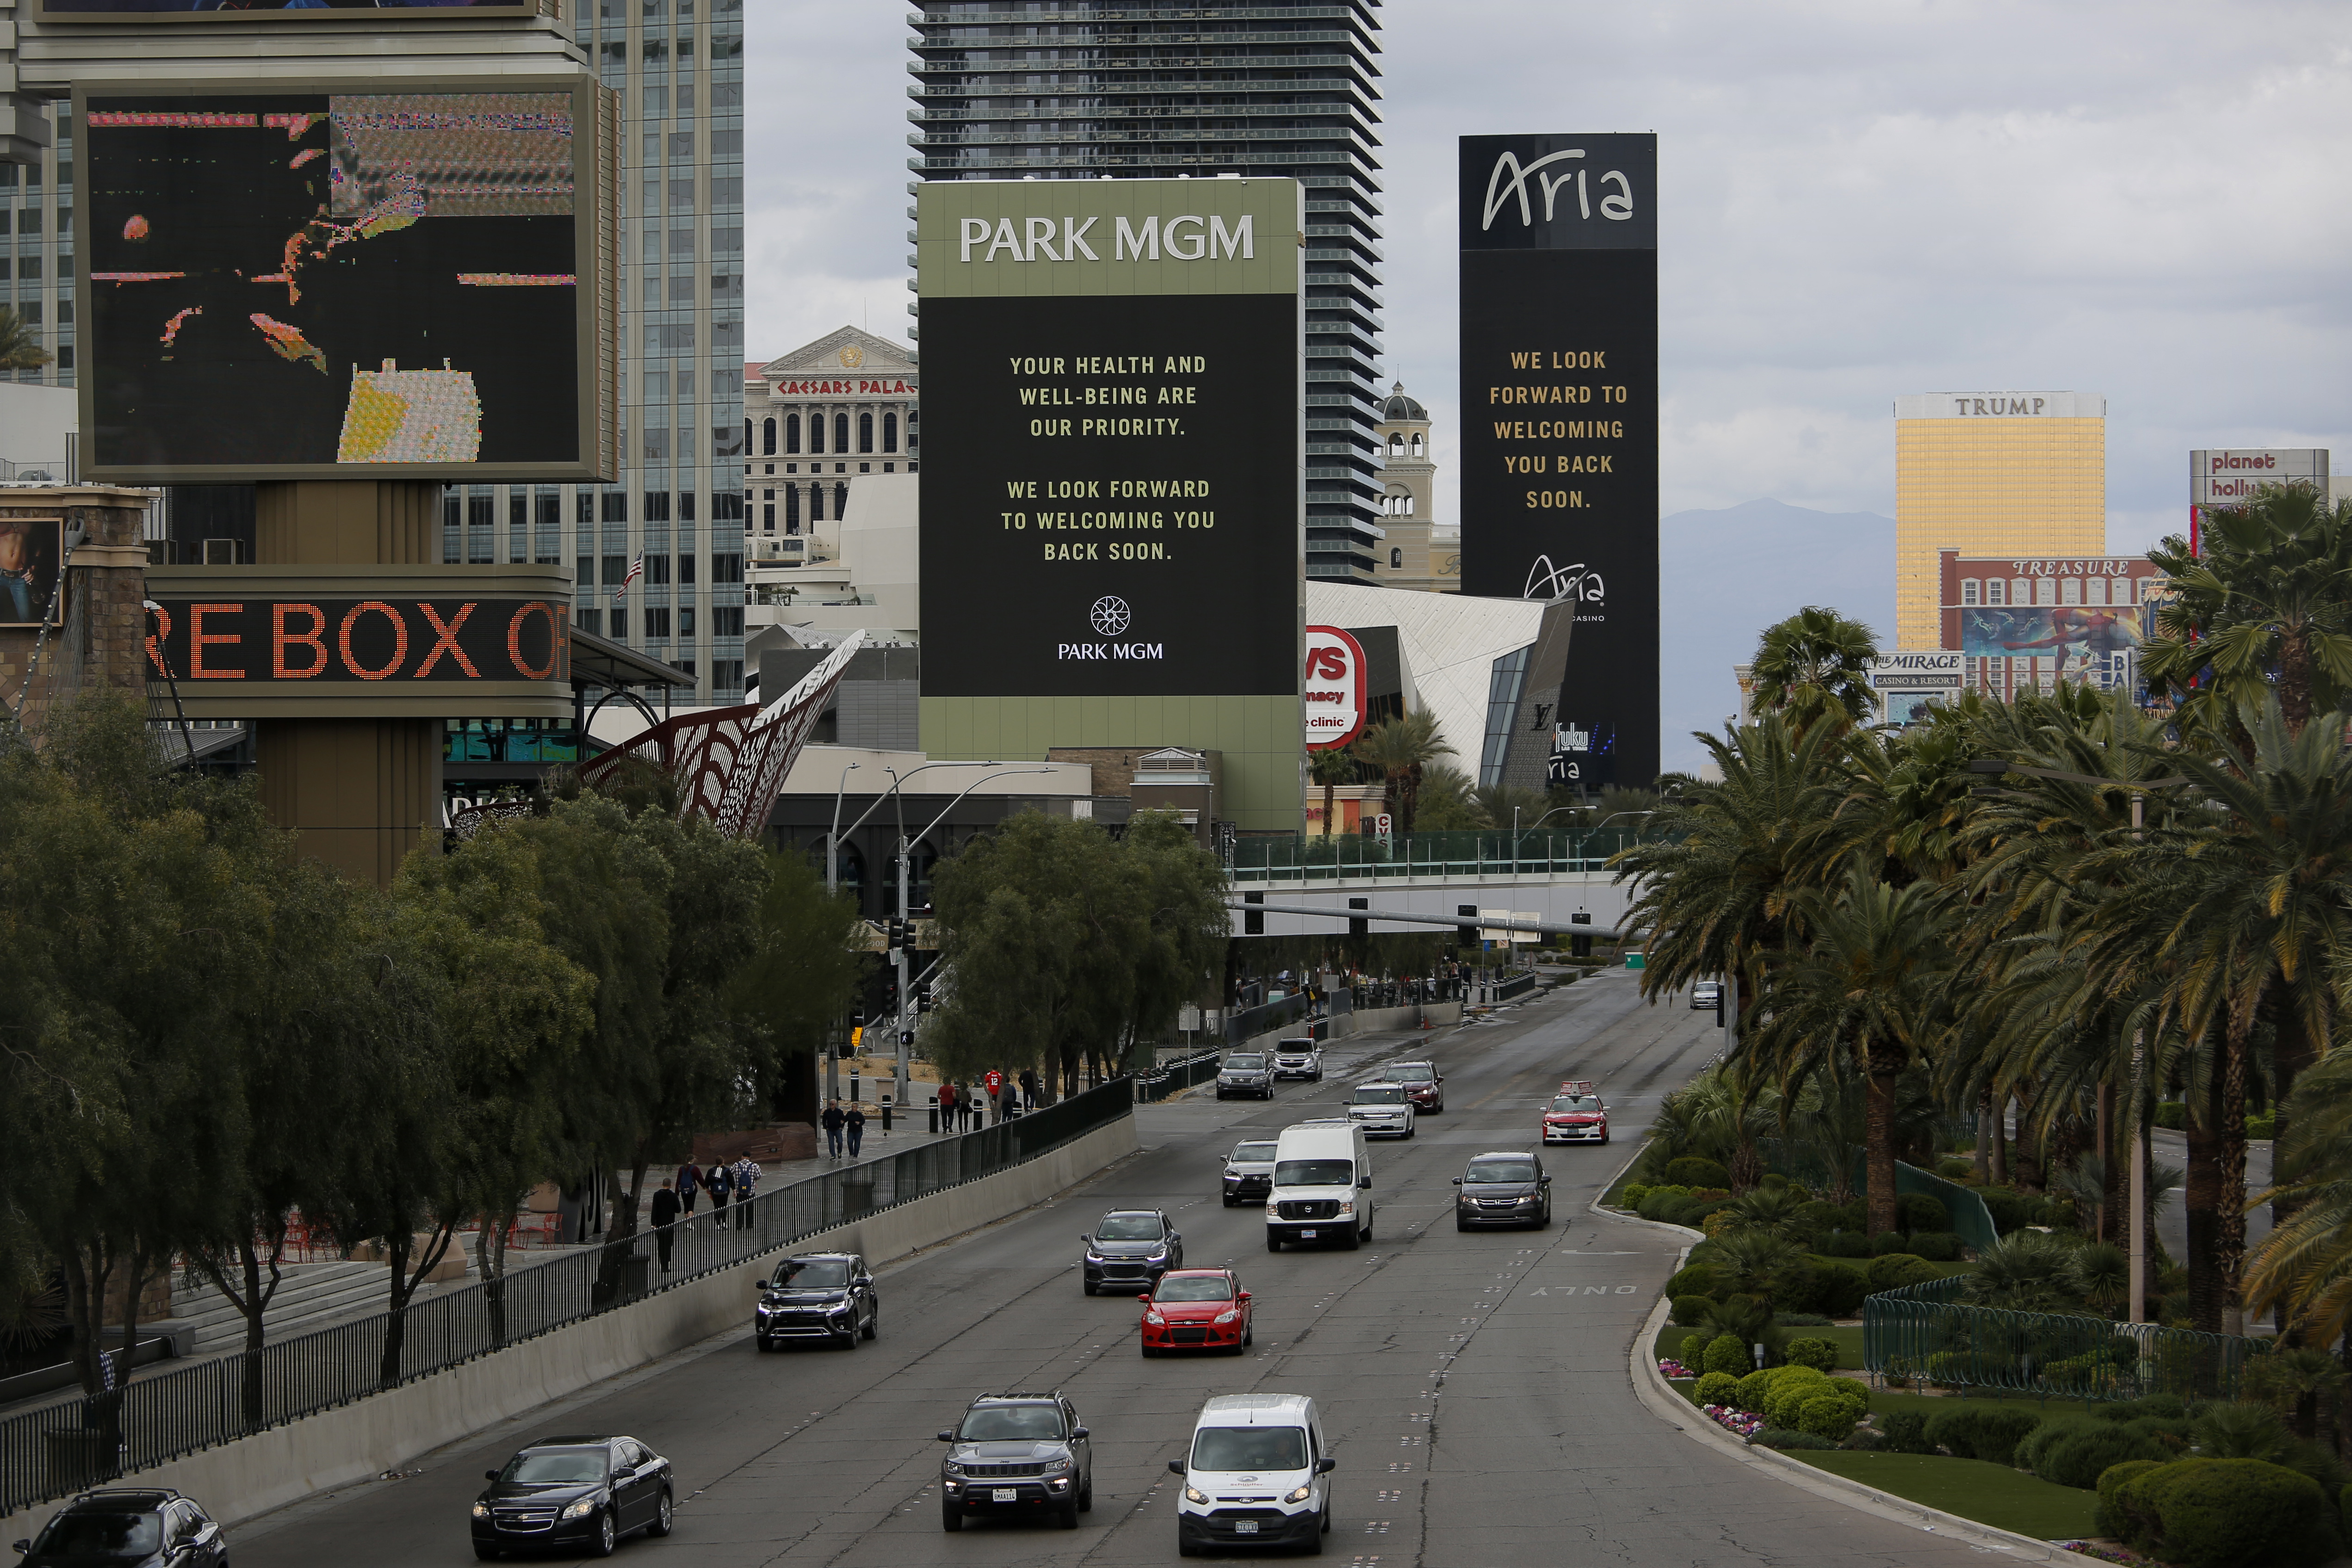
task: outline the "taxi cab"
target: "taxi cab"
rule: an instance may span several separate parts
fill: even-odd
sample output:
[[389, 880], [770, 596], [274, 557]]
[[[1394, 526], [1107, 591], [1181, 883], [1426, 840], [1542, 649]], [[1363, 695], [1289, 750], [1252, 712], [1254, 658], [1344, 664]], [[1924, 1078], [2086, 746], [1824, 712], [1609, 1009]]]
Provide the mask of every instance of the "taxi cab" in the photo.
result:
[[1606, 1145], [1610, 1140], [1607, 1111], [1591, 1081], [1566, 1081], [1543, 1113], [1541, 1140], [1544, 1144], [1586, 1142]]

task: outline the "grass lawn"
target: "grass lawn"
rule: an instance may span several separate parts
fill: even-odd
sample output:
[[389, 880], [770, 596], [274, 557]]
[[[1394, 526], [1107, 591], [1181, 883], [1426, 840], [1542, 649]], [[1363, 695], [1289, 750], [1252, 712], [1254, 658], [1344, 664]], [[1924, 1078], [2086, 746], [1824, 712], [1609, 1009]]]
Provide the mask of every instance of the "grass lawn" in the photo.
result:
[[1980, 1460], [1843, 1451], [1795, 1450], [1786, 1456], [1906, 1500], [2038, 1540], [2077, 1538], [2092, 1534], [2096, 1496], [2091, 1491], [2054, 1485], [2024, 1472]]

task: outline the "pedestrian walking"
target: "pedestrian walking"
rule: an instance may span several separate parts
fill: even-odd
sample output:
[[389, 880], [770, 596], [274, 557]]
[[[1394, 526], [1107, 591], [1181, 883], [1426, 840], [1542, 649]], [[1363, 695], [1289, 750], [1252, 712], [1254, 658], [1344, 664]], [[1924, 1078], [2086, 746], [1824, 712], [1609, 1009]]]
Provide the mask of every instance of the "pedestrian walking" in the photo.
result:
[[713, 1228], [725, 1229], [727, 1221], [726, 1208], [734, 1187], [734, 1177], [731, 1169], [720, 1159], [714, 1158], [713, 1165], [705, 1171], [704, 1183], [706, 1192], [711, 1199]]
[[671, 1272], [671, 1259], [676, 1223], [680, 1217], [681, 1200], [671, 1180], [664, 1180], [652, 1199], [651, 1212], [661, 1272]]
[[1022, 1107], [1024, 1111], [1035, 1109], [1039, 1086], [1037, 1074], [1032, 1069], [1023, 1069], [1019, 1075], [1019, 1082], [1022, 1098]]
[[999, 1122], [1008, 1121], [1020, 1113], [1020, 1091], [1017, 1082], [1006, 1079], [1002, 1087], [999, 1113]]
[[845, 1118], [838, 1101], [829, 1102], [821, 1118], [821, 1123], [826, 1135], [830, 1156], [836, 1159], [841, 1157], [843, 1151], [843, 1132]]
[[952, 1133], [956, 1130], [955, 1109], [956, 1094], [954, 1084], [944, 1082], [940, 1084], [937, 1096], [940, 1117], [940, 1128], [944, 1133]]
[[866, 1119], [860, 1106], [854, 1102], [849, 1108], [845, 1119], [845, 1129], [846, 1134], [849, 1156], [854, 1159], [858, 1155]]
[[738, 1228], [751, 1228], [754, 1223], [751, 1202], [763, 1172], [761, 1166], [746, 1153], [740, 1156], [733, 1168]]
[[675, 1192], [680, 1209], [681, 1217], [690, 1218], [701, 1184], [702, 1171], [690, 1155], [678, 1168], [675, 1179]]

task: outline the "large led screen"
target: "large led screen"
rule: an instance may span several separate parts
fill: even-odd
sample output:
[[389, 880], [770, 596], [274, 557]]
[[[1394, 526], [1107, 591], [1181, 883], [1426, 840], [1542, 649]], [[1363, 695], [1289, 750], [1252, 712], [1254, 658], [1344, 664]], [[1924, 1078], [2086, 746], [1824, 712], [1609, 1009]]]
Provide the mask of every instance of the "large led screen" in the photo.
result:
[[2039, 657], [2054, 659], [2061, 674], [2072, 664], [2080, 669], [2101, 658], [2137, 650], [2146, 631], [2142, 618], [2152, 613], [2154, 606], [2105, 608], [2092, 606], [2006, 607], [1969, 606], [1960, 610], [1961, 653], [1969, 657]]
[[1462, 589], [1473, 595], [1575, 601], [1574, 629], [1559, 688], [1523, 692], [1522, 704], [1549, 704], [1612, 742], [1616, 782], [1645, 786], [1655, 777], [1660, 753], [1657, 200], [1655, 136], [1645, 134], [1465, 136], [1459, 147]]
[[472, 86], [358, 92], [265, 89], [166, 93], [86, 89], [76, 105], [85, 135], [79, 223], [83, 307], [85, 467], [94, 479], [125, 481], [342, 477], [595, 479], [605, 464], [596, 330], [600, 266], [596, 87], [585, 78], [502, 78], [498, 91]]

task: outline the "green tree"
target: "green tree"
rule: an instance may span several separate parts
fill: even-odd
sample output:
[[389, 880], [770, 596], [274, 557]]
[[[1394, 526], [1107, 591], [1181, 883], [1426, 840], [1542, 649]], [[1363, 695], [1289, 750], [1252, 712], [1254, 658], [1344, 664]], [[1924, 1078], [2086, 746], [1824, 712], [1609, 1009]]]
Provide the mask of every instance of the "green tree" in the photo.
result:
[[1445, 741], [1432, 711], [1418, 709], [1367, 728], [1355, 744], [1358, 758], [1381, 774], [1383, 780], [1383, 810], [1395, 817], [1397, 831], [1408, 833], [1413, 830], [1417, 798], [1425, 768], [1442, 756], [1453, 755], [1454, 747]]
[[814, 1121], [817, 1113], [816, 1065], [835, 1025], [855, 1000], [866, 930], [854, 895], [828, 894], [822, 878], [803, 858], [777, 855], [770, 862], [770, 875], [752, 918], [753, 947], [734, 982], [730, 1004], [738, 1015], [766, 1032], [767, 1054], [758, 1096], [778, 1118]]
[[2184, 723], [2227, 732], [2240, 711], [2259, 709], [2274, 692], [2290, 735], [2298, 737], [2315, 714], [2335, 710], [2352, 691], [2352, 499], [2328, 505], [2311, 486], [2265, 486], [2246, 507], [2210, 510], [2197, 555], [2176, 535], [2148, 554], [2167, 573], [2172, 596], [2156, 612], [2159, 634], [2144, 644], [2139, 660], [2146, 678], [2173, 696]]
[[1415, 827], [1424, 831], [1489, 830], [1496, 824], [1480, 803], [1473, 781], [1460, 770], [1444, 764], [1432, 764], [1425, 767], [1416, 800]]
[[[2352, 1326], [2352, 1052], [2339, 1050], [2324, 1058], [2298, 1085], [2284, 1131], [2274, 1145], [2274, 1195], [2289, 1195], [2297, 1201], [2286, 1218], [2271, 1232], [2250, 1260], [2245, 1285], [2248, 1306], [2258, 1312], [2283, 1305], [2295, 1338], [2308, 1345], [2329, 1345]], [[2352, 963], [2341, 954], [2335, 961], [2339, 977]]]
[[1354, 783], [1360, 771], [1360, 765], [1350, 747], [1326, 747], [1308, 750], [1307, 769], [1309, 781], [1322, 788], [1322, 819], [1324, 838], [1335, 836], [1337, 831], [1336, 789], [1339, 785]]
[[53, 356], [40, 345], [38, 334], [24, 321], [13, 306], [0, 305], [0, 370], [36, 370], [47, 365]]
[[1835, 710], [1851, 722], [1861, 722], [1875, 710], [1876, 697], [1867, 680], [1877, 650], [1870, 629], [1825, 607], [1809, 606], [1765, 630], [1752, 661], [1753, 706], [1759, 712], [1786, 710], [1796, 724], [1804, 725], [1820, 713]]

